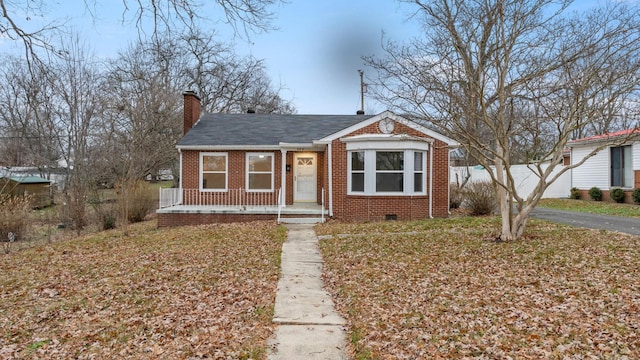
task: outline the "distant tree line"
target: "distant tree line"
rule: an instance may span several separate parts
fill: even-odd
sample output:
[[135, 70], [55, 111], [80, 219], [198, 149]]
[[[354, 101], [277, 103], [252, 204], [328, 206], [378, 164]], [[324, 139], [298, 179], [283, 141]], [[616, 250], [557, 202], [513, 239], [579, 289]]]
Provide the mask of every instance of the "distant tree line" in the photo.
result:
[[[271, 83], [263, 60], [235, 54], [232, 45], [217, 40], [214, 31], [199, 30], [195, 8], [183, 1], [132, 2], [129, 15], [141, 22], [146, 14], [153, 14], [154, 27], [149, 36], [143, 36], [110, 59], [98, 59], [78, 35], [68, 35], [61, 24], [52, 23], [36, 32], [25, 32], [15, 20], [15, 14], [23, 10], [24, 4], [0, 1], [5, 11], [0, 18], [0, 34], [24, 43], [25, 53], [18, 56], [6, 56], [0, 66], [0, 164], [7, 166], [36, 166], [45, 177], [61, 166], [69, 169], [63, 194], [75, 227], [81, 229], [86, 223], [86, 202], [92, 190], [101, 186], [117, 186], [127, 200], [126, 192], [134, 187], [135, 181], [149, 175], [155, 176], [161, 169], [172, 168], [178, 176], [176, 143], [182, 135], [182, 91], [192, 90], [202, 97], [202, 112], [246, 112], [249, 107], [263, 113], [294, 113], [296, 109], [291, 102], [280, 96], [281, 86]], [[270, 0], [248, 0], [238, 1], [216, 0], [217, 4], [235, 28], [254, 31], [269, 30], [267, 7], [276, 1]], [[54, 43], [48, 41], [51, 37], [60, 38]]]

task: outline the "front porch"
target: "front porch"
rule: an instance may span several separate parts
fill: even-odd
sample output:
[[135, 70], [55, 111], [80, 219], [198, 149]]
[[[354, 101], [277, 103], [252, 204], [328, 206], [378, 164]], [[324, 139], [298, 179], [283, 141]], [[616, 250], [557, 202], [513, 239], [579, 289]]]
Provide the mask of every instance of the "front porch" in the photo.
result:
[[158, 216], [158, 227], [189, 225], [194, 225], [206, 223], [220, 223], [265, 220], [275, 220], [279, 223], [323, 223], [328, 216], [328, 210], [324, 205], [324, 189], [322, 193], [322, 200], [321, 204], [310, 202], [297, 202], [291, 205], [284, 205], [282, 201], [282, 195], [280, 191], [273, 193], [262, 193], [248, 192], [243, 189], [235, 189], [227, 191], [224, 196], [214, 194], [206, 197], [199, 196], [189, 189], [160, 189], [160, 201], [159, 208], [156, 212]]

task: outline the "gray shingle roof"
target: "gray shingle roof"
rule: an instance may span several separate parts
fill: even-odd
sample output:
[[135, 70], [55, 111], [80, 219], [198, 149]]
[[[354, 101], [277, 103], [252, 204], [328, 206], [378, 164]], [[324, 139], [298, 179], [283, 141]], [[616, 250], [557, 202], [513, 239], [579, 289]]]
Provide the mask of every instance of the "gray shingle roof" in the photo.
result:
[[277, 145], [282, 142], [287, 143], [310, 143], [314, 140], [320, 139], [375, 116], [376, 115], [290, 115], [268, 114], [207, 114], [202, 116], [193, 128], [178, 142], [178, 146], [233, 145], [237, 146], [248, 145]]

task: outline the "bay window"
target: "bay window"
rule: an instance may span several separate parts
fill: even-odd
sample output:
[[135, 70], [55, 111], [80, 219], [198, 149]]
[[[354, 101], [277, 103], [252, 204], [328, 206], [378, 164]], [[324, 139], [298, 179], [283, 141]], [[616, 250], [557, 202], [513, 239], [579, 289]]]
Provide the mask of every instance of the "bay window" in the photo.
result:
[[349, 194], [380, 195], [425, 195], [426, 171], [426, 150], [402, 149], [370, 149], [349, 150], [347, 160], [348, 174], [347, 185]]

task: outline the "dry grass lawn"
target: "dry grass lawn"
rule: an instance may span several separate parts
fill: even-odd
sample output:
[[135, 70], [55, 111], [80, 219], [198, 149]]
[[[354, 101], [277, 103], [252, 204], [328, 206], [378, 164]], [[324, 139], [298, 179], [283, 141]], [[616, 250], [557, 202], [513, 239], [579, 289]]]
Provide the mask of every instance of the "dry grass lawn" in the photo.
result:
[[353, 359], [419, 359], [477, 358], [494, 359], [640, 359], [640, 238], [609, 232], [579, 229], [531, 220], [526, 237], [520, 241], [507, 243], [492, 242], [499, 224], [496, 218], [474, 218], [464, 217], [416, 222], [388, 222], [364, 224], [327, 223], [316, 228], [319, 235], [332, 235], [320, 242], [325, 262], [325, 281], [336, 302], [338, 309], [348, 320], [350, 352]]
[[116, 358], [139, 359], [166, 359], [211, 358], [222, 359], [263, 358], [266, 353], [266, 341], [274, 331], [271, 321], [279, 271], [281, 246], [285, 238], [285, 229], [272, 223], [260, 222], [241, 225], [217, 225], [157, 230], [153, 221], [131, 226], [131, 237], [124, 237], [113, 231], [26, 249], [0, 256], [0, 359], [105, 359]]

